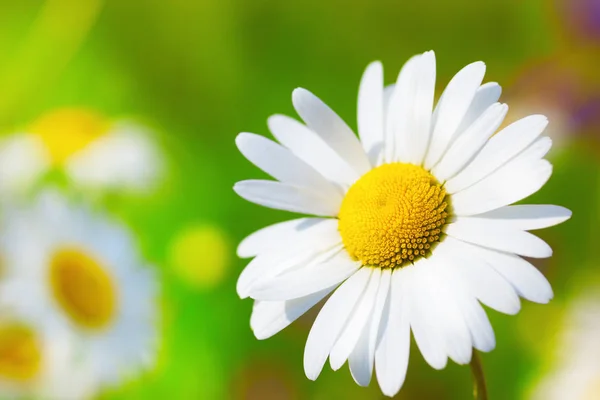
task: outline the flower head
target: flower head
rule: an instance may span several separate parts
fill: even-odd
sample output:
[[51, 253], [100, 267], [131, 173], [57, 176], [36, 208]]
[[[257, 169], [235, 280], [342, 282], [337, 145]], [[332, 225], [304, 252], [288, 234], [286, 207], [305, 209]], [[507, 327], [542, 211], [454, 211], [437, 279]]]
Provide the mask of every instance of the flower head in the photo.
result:
[[353, 377], [359, 385], [369, 385], [374, 367], [380, 387], [389, 397], [400, 391], [407, 369], [411, 331], [424, 358], [434, 369], [444, 368], [449, 358], [462, 365], [470, 362], [473, 348], [487, 352], [495, 347], [494, 332], [480, 303], [510, 315], [520, 311], [519, 296], [542, 304], [550, 300], [553, 291], [544, 276], [521, 256], [550, 257], [551, 247], [528, 231], [552, 226], [570, 218], [570, 211], [553, 205], [510, 205], [539, 190], [551, 175], [552, 167], [544, 158], [552, 142], [541, 134], [548, 122], [542, 115], [529, 116], [496, 133], [507, 112], [507, 105], [497, 103], [502, 89], [495, 83], [482, 84], [486, 65], [478, 61], [465, 67], [451, 80], [434, 109], [435, 57], [432, 51], [411, 58], [402, 69], [395, 84], [384, 88], [382, 65], [376, 62], [369, 65], [363, 76], [358, 97], [358, 138], [340, 117], [314, 95], [303, 89], [294, 90], [292, 101], [304, 124], [280, 114], [269, 118], [269, 128], [279, 143], [245, 132], [235, 140], [242, 154], [277, 181], [251, 180], [237, 183], [233, 189], [242, 197], [263, 206], [315, 216], [275, 224], [253, 233], [239, 245], [238, 255], [254, 258], [238, 278], [238, 295], [255, 299], [250, 325], [259, 340], [274, 335], [332, 292], [310, 330], [304, 353], [304, 367], [308, 379], [317, 379], [328, 357], [333, 369], [339, 369], [347, 360]]
[[153, 365], [157, 346], [157, 285], [152, 270], [147, 267], [136, 252], [132, 237], [125, 228], [83, 208], [74, 207], [54, 192], [43, 193], [36, 205], [7, 210], [0, 232], [0, 251], [4, 269], [0, 292], [0, 304], [28, 318], [61, 333], [65, 340], [73, 344], [78, 362], [86, 368], [96, 386], [101, 387], [118, 383], [124, 374], [133, 374]]
[[91, 110], [80, 108], [66, 108], [52, 111], [43, 115], [26, 129], [24, 133], [15, 134], [0, 141], [0, 193], [5, 195], [19, 194], [27, 190], [50, 169], [55, 168], [63, 172], [71, 182], [83, 189], [92, 190], [126, 190], [142, 192], [154, 188], [163, 170], [163, 160], [157, 147], [147, 129], [138, 123], [124, 120], [113, 121]]
[[95, 386], [90, 379], [85, 363], [76, 363], [76, 350], [65, 336], [48, 324], [39, 319], [16, 312], [13, 308], [3, 306], [0, 321], [0, 397], [5, 398], [30, 398], [76, 400], [87, 398], [95, 392]]

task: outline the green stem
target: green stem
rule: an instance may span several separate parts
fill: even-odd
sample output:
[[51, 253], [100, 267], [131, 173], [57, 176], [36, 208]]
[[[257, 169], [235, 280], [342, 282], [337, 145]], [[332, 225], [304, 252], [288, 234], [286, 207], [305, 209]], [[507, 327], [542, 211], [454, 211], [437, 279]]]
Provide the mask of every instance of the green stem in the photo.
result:
[[474, 380], [474, 385], [473, 394], [475, 400], [488, 400], [487, 388], [484, 374], [483, 369], [479, 355], [474, 348], [472, 358], [470, 365], [471, 370]]

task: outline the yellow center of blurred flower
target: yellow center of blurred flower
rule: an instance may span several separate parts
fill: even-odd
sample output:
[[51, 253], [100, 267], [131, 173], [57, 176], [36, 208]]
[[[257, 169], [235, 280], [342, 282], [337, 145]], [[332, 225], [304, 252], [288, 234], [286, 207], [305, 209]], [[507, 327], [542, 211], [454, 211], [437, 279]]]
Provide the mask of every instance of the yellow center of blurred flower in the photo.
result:
[[90, 329], [101, 329], [107, 327], [116, 313], [117, 297], [113, 281], [104, 268], [96, 260], [80, 250], [72, 248], [65, 248], [54, 253], [50, 263], [50, 282], [54, 297], [73, 321], [82, 327]]
[[41, 364], [41, 350], [35, 332], [26, 326], [19, 324], [2, 324], [0, 327], [0, 377], [11, 380], [22, 381], [26, 381], [36, 376], [39, 371]]
[[176, 236], [170, 250], [170, 262], [176, 273], [186, 282], [199, 289], [210, 289], [220, 284], [226, 276], [230, 260], [230, 248], [229, 239], [225, 233], [216, 226], [206, 225], [189, 227]]
[[402, 163], [394, 163], [380, 166], [372, 170], [360, 178], [348, 191], [342, 203], [339, 215], [339, 230], [345, 246], [351, 256], [365, 265], [378, 266], [382, 268], [402, 267], [416, 259], [427, 255], [432, 245], [439, 241], [442, 227], [446, 223], [448, 203], [445, 191], [432, 175], [421, 167]]
[[66, 159], [78, 151], [84, 148], [100, 136], [106, 133], [110, 127], [110, 123], [100, 115], [90, 110], [72, 108], [74, 109], [60, 109], [46, 114], [39, 118], [30, 128], [30, 133], [39, 135], [46, 145], [52, 160], [56, 165], [60, 165], [64, 163]]

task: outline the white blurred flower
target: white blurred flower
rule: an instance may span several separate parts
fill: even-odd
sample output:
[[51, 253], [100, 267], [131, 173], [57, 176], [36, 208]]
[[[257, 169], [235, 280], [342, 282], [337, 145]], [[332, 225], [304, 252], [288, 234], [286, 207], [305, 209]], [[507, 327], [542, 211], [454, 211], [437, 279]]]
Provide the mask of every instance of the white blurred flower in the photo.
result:
[[568, 309], [563, 324], [565, 328], [558, 336], [558, 341], [555, 346], [557, 350], [554, 369], [541, 380], [533, 390], [529, 398], [533, 400], [595, 400], [600, 398], [600, 340], [600, 294], [589, 292], [578, 298]]
[[2, 309], [0, 320], [0, 398], [28, 398], [62, 400], [74, 400], [88, 398], [92, 395], [95, 389], [90, 379], [89, 371], [84, 364], [80, 363], [75, 364], [76, 355], [66, 335], [37, 319], [29, 317], [16, 315], [9, 310]]
[[55, 329], [68, 332], [81, 360], [87, 365], [94, 382], [102, 386], [116, 384], [126, 375], [130, 375], [143, 368], [151, 367], [154, 363], [157, 340], [157, 285], [155, 277], [139, 258], [131, 236], [125, 228], [90, 212], [86, 209], [73, 207], [55, 193], [45, 193], [34, 207], [7, 211], [0, 235], [0, 253], [3, 259], [5, 277], [0, 287], [0, 300], [20, 313]]
[[121, 122], [116, 124], [110, 133], [100, 136], [86, 147], [69, 158], [65, 165], [66, 172], [75, 183], [84, 187], [114, 189], [125, 188], [141, 191], [149, 190], [155, 183], [161, 169], [159, 151], [149, 139], [149, 134], [141, 127], [129, 122]]
[[12, 194], [21, 194], [31, 187], [34, 183], [50, 166], [50, 161], [44, 144], [40, 137], [26, 134], [16, 134], [11, 136], [0, 139], [0, 196], [4, 196]]
[[10, 136], [0, 143], [0, 193], [19, 193], [30, 187], [39, 178], [52, 167], [62, 169], [73, 183], [85, 189], [98, 190], [113, 190], [148, 191], [155, 186], [163, 168], [162, 157], [148, 130], [139, 124], [131, 121], [110, 121], [104, 117], [90, 110], [73, 108], [56, 110], [43, 115], [28, 128], [26, 133]]

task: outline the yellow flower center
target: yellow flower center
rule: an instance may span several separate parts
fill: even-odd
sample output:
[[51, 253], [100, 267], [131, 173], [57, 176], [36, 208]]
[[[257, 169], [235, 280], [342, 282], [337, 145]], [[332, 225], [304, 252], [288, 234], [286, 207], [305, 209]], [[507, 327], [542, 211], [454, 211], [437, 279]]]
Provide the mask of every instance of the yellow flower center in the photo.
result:
[[401, 163], [380, 165], [360, 178], [348, 191], [342, 203], [339, 215], [339, 229], [344, 245], [351, 256], [366, 265], [388, 268], [402, 267], [416, 259], [425, 256], [430, 252], [431, 246], [440, 240], [441, 230], [446, 221], [447, 216], [448, 200], [444, 189], [429, 172], [418, 166]]
[[41, 362], [41, 349], [35, 333], [25, 325], [11, 323], [0, 325], [0, 377], [15, 381], [27, 381], [35, 377], [40, 370]]
[[106, 119], [90, 110], [82, 109], [61, 109], [48, 113], [39, 118], [30, 128], [30, 133], [39, 135], [44, 142], [50, 154], [52, 161], [57, 165], [62, 165], [65, 160], [88, 145], [109, 130], [110, 124]]
[[85, 253], [75, 248], [67, 248], [57, 251], [53, 256], [50, 263], [50, 283], [54, 297], [73, 321], [83, 328], [94, 329], [101, 329], [108, 326], [115, 314], [117, 303], [117, 298], [112, 279], [101, 265], [94, 259]]

